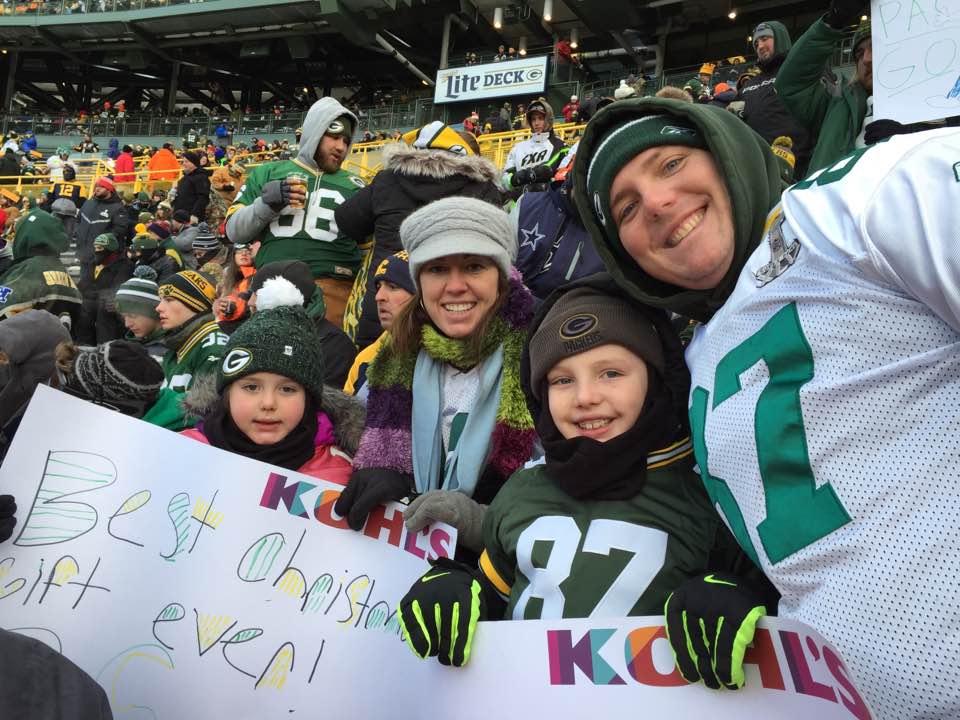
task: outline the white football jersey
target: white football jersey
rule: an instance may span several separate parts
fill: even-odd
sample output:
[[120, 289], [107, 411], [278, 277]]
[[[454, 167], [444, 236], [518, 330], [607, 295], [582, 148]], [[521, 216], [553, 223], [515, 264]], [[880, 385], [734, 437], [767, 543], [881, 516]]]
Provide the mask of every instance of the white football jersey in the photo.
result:
[[711, 497], [742, 545], [781, 592], [780, 615], [810, 624], [836, 644], [879, 718], [960, 718], [960, 130], [945, 129], [897, 137], [858, 151], [787, 190], [768, 218], [765, 238], [744, 266], [733, 294], [707, 325], [698, 329], [686, 355], [692, 373], [691, 420], [698, 466]]

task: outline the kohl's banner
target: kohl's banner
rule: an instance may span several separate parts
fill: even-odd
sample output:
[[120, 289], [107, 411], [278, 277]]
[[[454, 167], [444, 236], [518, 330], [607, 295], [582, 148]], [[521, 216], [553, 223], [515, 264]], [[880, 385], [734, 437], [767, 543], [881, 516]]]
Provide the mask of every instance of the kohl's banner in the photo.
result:
[[438, 104], [477, 100], [517, 95], [536, 95], [545, 91], [547, 75], [547, 55], [529, 58], [438, 70], [436, 79], [434, 103]]
[[939, 119], [960, 114], [960, 0], [871, 0], [872, 52], [874, 119], [890, 119], [905, 123]]
[[241, 457], [42, 386], [34, 396], [0, 472], [0, 492], [16, 496], [18, 522], [11, 539], [0, 545], [0, 626], [30, 635], [61, 651], [104, 687], [116, 719], [264, 718], [316, 716], [321, 706], [335, 717], [370, 717], [397, 704], [417, 708], [419, 688], [396, 668], [424, 671], [402, 641], [395, 610], [401, 597], [428, 567], [427, 558], [454, 554], [455, 530], [434, 524], [418, 533], [406, 532], [399, 503], [373, 510], [362, 534], [351, 530], [332, 510], [342, 486]]
[[533, 714], [558, 720], [596, 715], [614, 717], [679, 717], [866, 720], [871, 716], [844, 663], [822, 636], [798, 623], [765, 619], [746, 658], [747, 687], [740, 692], [716, 692], [686, 683], [678, 676], [660, 617], [480, 623], [467, 668], [450, 668], [416, 659], [401, 640], [396, 617], [397, 602], [426, 566], [426, 558], [453, 553], [454, 529], [436, 525], [412, 536], [405, 531], [398, 504], [374, 511], [363, 533], [352, 532], [331, 510], [340, 488], [333, 484], [247, 460], [41, 386], [0, 471], [0, 492], [14, 492], [20, 508], [15, 536], [0, 546], [0, 625], [42, 640], [74, 661], [105, 687], [115, 718], [165, 720], [200, 718], [358, 717], [367, 720], [419, 720], [427, 716], [487, 720], [494, 714]]

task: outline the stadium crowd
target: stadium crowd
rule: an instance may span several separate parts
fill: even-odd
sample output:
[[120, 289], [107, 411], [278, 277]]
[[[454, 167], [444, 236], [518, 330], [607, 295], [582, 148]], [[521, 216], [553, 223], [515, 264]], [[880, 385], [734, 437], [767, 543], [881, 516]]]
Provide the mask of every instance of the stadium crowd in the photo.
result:
[[[503, 169], [480, 156], [474, 135], [434, 121], [386, 144], [381, 169], [369, 183], [343, 168], [361, 125], [356, 115], [331, 97], [311, 106], [295, 145], [281, 144], [250, 168], [243, 162], [257, 147], [116, 148], [115, 169], [85, 197], [66, 147], [46, 162], [59, 178], [50, 194], [26, 205], [10, 188], [0, 188], [7, 243], [0, 257], [0, 452], [7, 450], [35, 387], [42, 383], [222, 449], [342, 484], [335, 510], [357, 531], [381, 502], [405, 500], [408, 529], [442, 520], [458, 528], [458, 549], [412, 586], [398, 612], [411, 651], [452, 666], [468, 663], [478, 620], [663, 614], [683, 678], [720, 690], [744, 686], [743, 656], [761, 616], [778, 615], [814, 626], [840, 650], [863, 697], [881, 718], [946, 718], [960, 715], [958, 468], [960, 453], [960, 268], [954, 246], [960, 224], [960, 134], [955, 120], [909, 125], [872, 118], [872, 44], [869, 23], [859, 24], [854, 40], [855, 76], [833, 88], [822, 82], [822, 68], [845, 31], [860, 20], [862, 2], [837, 0], [795, 43], [777, 20], [760, 23], [752, 33], [757, 65], [719, 82], [708, 64], [684, 86], [644, 97], [632, 78], [610, 97], [570, 100], [561, 115], [589, 123], [573, 148], [556, 138], [551, 104], [532, 97], [519, 114], [532, 135], [513, 147]], [[622, 583], [623, 564], [582, 548], [583, 536], [602, 525], [616, 547], [658, 558], [656, 572]], [[27, 498], [0, 497], [0, 543], [12, 535]], [[128, 193], [137, 155], [149, 155], [149, 190]], [[81, 273], [75, 283], [59, 257], [73, 242]], [[508, 106], [490, 109], [491, 125], [517, 124]], [[10, 146], [0, 170], [21, 163]]]

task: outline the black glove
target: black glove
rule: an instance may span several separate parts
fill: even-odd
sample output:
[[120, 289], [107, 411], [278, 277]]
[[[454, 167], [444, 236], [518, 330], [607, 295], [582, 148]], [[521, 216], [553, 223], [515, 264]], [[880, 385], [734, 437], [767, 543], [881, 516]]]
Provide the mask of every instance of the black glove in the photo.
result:
[[440, 558], [431, 562], [432, 568], [417, 580], [401, 601], [398, 610], [398, 619], [408, 646], [421, 660], [434, 655], [444, 665], [462, 666], [469, 660], [476, 623], [487, 618], [487, 604], [482, 577], [466, 565], [446, 558]]
[[864, 141], [866, 145], [871, 145], [888, 139], [896, 135], [908, 134], [922, 131], [932, 129], [937, 126], [921, 122], [908, 124], [902, 124], [896, 121], [888, 119], [880, 119], [872, 122], [866, 126], [864, 137]]
[[11, 537], [14, 528], [16, 524], [16, 519], [15, 515], [17, 508], [13, 495], [0, 495], [0, 543], [4, 542]]
[[347, 518], [349, 526], [356, 531], [362, 530], [370, 511], [377, 505], [390, 501], [399, 500], [410, 494], [413, 484], [410, 476], [395, 470], [384, 468], [363, 468], [353, 472], [347, 485], [335, 504], [334, 509], [341, 516]]
[[705, 685], [713, 689], [740, 689], [744, 683], [743, 658], [747, 647], [752, 643], [757, 621], [767, 612], [759, 596], [734, 575], [723, 573], [709, 573], [686, 581], [668, 597], [664, 607], [667, 633], [679, 671], [688, 682], [703, 681]]
[[290, 192], [290, 186], [286, 179], [269, 181], [264, 185], [261, 191], [261, 198], [270, 208], [276, 212], [280, 211], [289, 204]]
[[831, 27], [835, 29], [843, 29], [857, 22], [863, 14], [868, 4], [861, 0], [831, 0], [829, 8], [823, 19]]

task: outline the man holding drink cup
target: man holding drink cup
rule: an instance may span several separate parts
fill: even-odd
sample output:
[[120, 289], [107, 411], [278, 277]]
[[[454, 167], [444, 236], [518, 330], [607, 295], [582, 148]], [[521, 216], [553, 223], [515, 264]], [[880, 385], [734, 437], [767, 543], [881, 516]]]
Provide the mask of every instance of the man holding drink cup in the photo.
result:
[[364, 238], [353, 239], [340, 232], [334, 218], [334, 209], [365, 185], [362, 179], [340, 168], [349, 152], [358, 119], [334, 98], [325, 97], [313, 104], [305, 119], [299, 152], [296, 158], [263, 164], [253, 169], [228, 211], [226, 229], [228, 238], [234, 242], [262, 241], [255, 260], [256, 268], [280, 260], [302, 260], [310, 266], [316, 282], [323, 290], [327, 309], [327, 319], [339, 326], [343, 326], [343, 318], [355, 277], [360, 271]]

